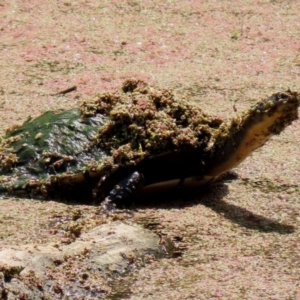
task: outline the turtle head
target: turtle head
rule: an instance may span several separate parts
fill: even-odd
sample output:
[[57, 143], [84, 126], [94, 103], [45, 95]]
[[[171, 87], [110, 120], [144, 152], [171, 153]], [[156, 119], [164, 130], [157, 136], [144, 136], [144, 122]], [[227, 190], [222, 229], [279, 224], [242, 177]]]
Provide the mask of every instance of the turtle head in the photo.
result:
[[209, 158], [206, 164], [205, 170], [206, 175], [217, 177], [223, 173], [235, 167], [239, 164], [249, 155], [254, 151], [265, 144], [273, 135], [279, 134], [289, 125], [298, 118], [298, 108], [300, 104], [300, 94], [295, 92], [287, 91], [274, 94], [265, 100], [259, 102], [239, 117], [235, 118], [229, 123], [222, 125], [215, 137], [215, 141], [213, 145], [209, 150]]

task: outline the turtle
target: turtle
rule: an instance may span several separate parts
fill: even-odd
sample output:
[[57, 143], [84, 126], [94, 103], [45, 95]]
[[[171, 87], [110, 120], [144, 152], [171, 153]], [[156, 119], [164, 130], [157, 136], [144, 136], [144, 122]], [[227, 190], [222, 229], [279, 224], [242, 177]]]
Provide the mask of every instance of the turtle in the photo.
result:
[[96, 95], [94, 99], [82, 103], [80, 107], [68, 110], [49, 111], [36, 118], [27, 120], [23, 125], [8, 130], [0, 141], [0, 192], [35, 198], [45, 198], [76, 199], [98, 203], [102, 202], [104, 208], [109, 209], [116, 203], [128, 200], [136, 196], [141, 196], [169, 189], [187, 189], [210, 185], [217, 180], [225, 173], [238, 165], [254, 151], [262, 146], [274, 135], [279, 134], [298, 117], [298, 109], [300, 102], [300, 94], [289, 90], [276, 93], [252, 106], [240, 115], [229, 120], [224, 120], [219, 117], [204, 113], [199, 105], [169, 90], [156, 88], [138, 79], [127, 79], [120, 90], [113, 93], [103, 93]]

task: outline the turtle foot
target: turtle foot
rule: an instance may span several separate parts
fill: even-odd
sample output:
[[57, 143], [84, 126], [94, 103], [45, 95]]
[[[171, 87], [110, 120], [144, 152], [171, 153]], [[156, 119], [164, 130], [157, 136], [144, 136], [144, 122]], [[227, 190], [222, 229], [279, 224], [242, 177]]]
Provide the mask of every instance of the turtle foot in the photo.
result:
[[108, 197], [107, 196], [101, 204], [101, 207], [103, 211], [104, 212], [109, 215], [115, 212], [115, 205], [112, 200]]

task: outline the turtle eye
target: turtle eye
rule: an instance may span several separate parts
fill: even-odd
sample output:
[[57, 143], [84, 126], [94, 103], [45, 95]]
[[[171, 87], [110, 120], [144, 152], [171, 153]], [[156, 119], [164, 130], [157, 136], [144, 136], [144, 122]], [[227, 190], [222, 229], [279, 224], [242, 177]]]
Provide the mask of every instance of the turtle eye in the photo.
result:
[[287, 99], [288, 99], [288, 95], [284, 93], [279, 92], [276, 96], [276, 100]]

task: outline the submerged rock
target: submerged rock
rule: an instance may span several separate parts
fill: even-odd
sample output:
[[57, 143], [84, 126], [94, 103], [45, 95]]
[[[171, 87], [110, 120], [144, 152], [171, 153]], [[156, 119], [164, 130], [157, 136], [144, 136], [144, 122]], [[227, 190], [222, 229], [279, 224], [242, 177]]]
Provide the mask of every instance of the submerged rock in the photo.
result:
[[159, 245], [159, 238], [148, 230], [132, 225], [128, 225], [117, 222], [96, 227], [78, 237], [75, 242], [67, 245], [63, 244], [16, 245], [8, 246], [0, 250], [0, 293], [1, 299], [76, 299], [73, 297], [84, 297], [82, 299], [104, 299], [111, 289], [108, 284], [114, 277], [124, 275], [132, 269], [142, 266], [147, 261], [147, 257], [154, 257], [164, 255]]

